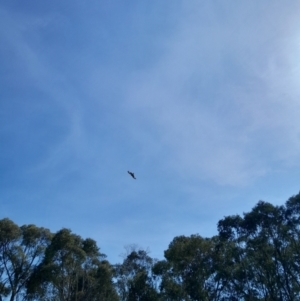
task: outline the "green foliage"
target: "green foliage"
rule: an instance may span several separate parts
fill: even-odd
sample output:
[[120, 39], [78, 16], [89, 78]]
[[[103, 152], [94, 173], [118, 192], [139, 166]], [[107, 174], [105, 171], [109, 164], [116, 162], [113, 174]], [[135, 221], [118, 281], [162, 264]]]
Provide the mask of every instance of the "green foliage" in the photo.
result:
[[117, 291], [119, 292], [120, 300], [125, 301], [153, 301], [160, 300], [159, 295], [156, 289], [155, 277], [152, 274], [152, 268], [155, 262], [148, 254], [145, 250], [138, 250], [132, 249], [129, 253], [124, 259], [122, 264], [115, 265], [115, 276]]
[[162, 279], [160, 288], [166, 300], [217, 300], [220, 288], [220, 284], [216, 278], [216, 259], [215, 252], [216, 238], [203, 238], [198, 235], [193, 235], [189, 237], [181, 236], [174, 238], [169, 247], [165, 252], [165, 258], [168, 260], [157, 263], [153, 270], [159, 275], [161, 275]]
[[204, 238], [199, 235], [183, 236], [175, 237], [164, 254], [166, 259], [158, 261], [150, 257], [147, 251], [133, 247], [129, 249], [122, 263], [113, 266], [107, 261], [94, 240], [90, 238], [84, 239], [67, 229], [62, 229], [53, 235], [48, 229], [27, 225], [19, 226], [7, 218], [0, 220], [0, 296], [8, 297], [10, 301], [21, 300], [68, 301], [218, 301], [300, 301], [300, 194], [292, 197], [282, 206], [276, 206], [262, 201], [258, 202], [250, 212], [239, 215], [227, 216], [218, 222], [219, 235], [209, 238]]
[[26, 225], [19, 227], [8, 219], [2, 219], [0, 222], [0, 254], [1, 288], [1, 294], [6, 295], [10, 294], [10, 301], [14, 301], [17, 295], [25, 295], [26, 284], [36, 264], [38, 264], [42, 259], [46, 247], [50, 241], [51, 237], [50, 231], [46, 229], [37, 227], [33, 225]]
[[278, 207], [268, 203], [260, 201], [249, 213], [244, 214], [244, 218], [231, 217], [227, 217], [219, 222], [218, 227], [223, 244], [224, 245], [232, 244], [231, 250], [224, 265], [227, 273], [223, 272], [228, 281], [226, 288], [227, 295], [234, 291], [240, 300], [298, 300], [300, 291], [299, 280], [299, 267], [296, 259], [299, 253], [299, 237], [297, 230], [299, 220], [297, 216], [297, 211], [299, 207], [300, 197], [293, 197], [287, 202], [285, 206]]
[[105, 256], [100, 253], [95, 241], [89, 238], [84, 240], [79, 236], [74, 234], [68, 229], [62, 229], [53, 236], [51, 243], [45, 251], [45, 255], [43, 261], [37, 266], [28, 283], [28, 294], [33, 299], [35, 298], [64, 301], [83, 300], [87, 301], [110, 300], [118, 300], [112, 282], [112, 271], [108, 262], [102, 260]]

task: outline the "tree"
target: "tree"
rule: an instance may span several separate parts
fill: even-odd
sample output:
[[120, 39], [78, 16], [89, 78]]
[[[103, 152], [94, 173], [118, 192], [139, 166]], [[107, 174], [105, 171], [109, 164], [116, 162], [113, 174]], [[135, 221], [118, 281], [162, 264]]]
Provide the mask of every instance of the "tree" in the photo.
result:
[[156, 289], [155, 280], [152, 273], [152, 267], [156, 261], [149, 256], [147, 251], [133, 247], [124, 259], [123, 263], [115, 265], [115, 274], [116, 284], [117, 290], [122, 301], [155, 301], [160, 300], [159, 295]]
[[214, 252], [217, 239], [214, 237], [210, 239], [202, 237], [198, 235], [193, 235], [189, 237], [182, 236], [175, 237], [165, 252], [166, 261], [159, 262], [154, 268], [155, 273], [162, 276], [160, 288], [165, 300], [220, 300], [221, 283], [217, 278], [216, 261], [213, 259], [217, 259]]
[[299, 294], [300, 290], [299, 281], [299, 257], [296, 255], [299, 250], [299, 207], [300, 199], [299, 196], [290, 199], [285, 206], [278, 207], [266, 202], [261, 201], [248, 213], [244, 213], [244, 218], [236, 216], [226, 217], [218, 223], [219, 235], [222, 241], [223, 250], [231, 250], [221, 271], [225, 280], [228, 275], [227, 293], [235, 292], [239, 300], [299, 300]]
[[66, 301], [79, 301], [83, 300], [88, 301], [112, 301], [117, 300], [117, 296], [113, 287], [111, 274], [112, 274], [111, 268], [107, 261], [103, 261], [105, 255], [100, 253], [95, 241], [89, 238], [84, 240], [79, 236], [74, 234], [68, 229], [62, 229], [55, 234], [50, 244], [45, 251], [45, 255], [43, 260], [36, 268], [28, 282], [27, 289], [28, 296], [32, 299], [36, 299]]
[[0, 261], [1, 281], [2, 279], [1, 290], [3, 295], [10, 295], [10, 301], [16, 300], [17, 295], [25, 294], [26, 283], [28, 280], [34, 268], [35, 264], [38, 264], [42, 259], [45, 249], [49, 243], [51, 238], [51, 234], [49, 230], [44, 228], [39, 228], [34, 225], [26, 225], [19, 227], [10, 220], [8, 218], [0, 220]]

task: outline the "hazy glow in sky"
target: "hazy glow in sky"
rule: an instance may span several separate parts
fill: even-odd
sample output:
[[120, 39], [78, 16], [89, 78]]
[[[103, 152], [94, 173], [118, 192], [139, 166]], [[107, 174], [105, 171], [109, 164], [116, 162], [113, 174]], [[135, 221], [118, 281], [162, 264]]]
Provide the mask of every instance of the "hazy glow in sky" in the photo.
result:
[[[248, 212], [260, 199], [281, 205], [291, 196], [299, 192], [300, 168], [300, 1], [209, 1], [70, 1], [6, 0], [0, 2], [0, 218], [8, 217], [20, 225], [31, 223], [48, 228], [53, 232], [65, 227], [82, 236], [94, 238], [112, 263], [119, 262], [124, 245], [135, 244], [150, 249], [152, 257], [163, 258], [163, 252], [175, 236], [196, 234], [210, 236], [217, 233], [216, 223], [226, 215]], [[127, 173], [127, 169], [134, 171], [138, 180], [133, 180]]]

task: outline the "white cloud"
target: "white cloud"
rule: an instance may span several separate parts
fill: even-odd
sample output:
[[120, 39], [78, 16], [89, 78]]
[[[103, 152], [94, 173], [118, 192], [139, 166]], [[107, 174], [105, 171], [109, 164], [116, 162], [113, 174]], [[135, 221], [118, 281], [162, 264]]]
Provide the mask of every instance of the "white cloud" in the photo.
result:
[[[298, 165], [300, 144], [299, 137], [300, 123], [298, 118], [300, 106], [299, 97], [300, 90], [296, 84], [295, 77], [299, 70], [291, 61], [287, 48], [291, 49], [294, 44], [291, 40], [292, 36], [284, 37], [283, 22], [275, 25], [278, 7], [272, 7], [273, 18], [264, 20], [263, 16], [258, 17], [257, 24], [248, 24], [247, 8], [233, 12], [233, 16], [240, 24], [223, 20], [224, 24], [218, 21], [218, 17], [210, 6], [207, 18], [201, 19], [205, 15], [194, 10], [188, 13], [182, 21], [181, 28], [176, 35], [169, 39], [169, 48], [164, 57], [150, 70], [134, 75], [129, 86], [128, 103], [141, 117], [140, 124], [149, 123], [156, 127], [159, 134], [158, 141], [167, 149], [168, 155], [165, 164], [172, 167], [178, 172], [184, 172], [200, 179], [210, 179], [221, 185], [244, 185], [285, 164]], [[288, 19], [292, 11], [288, 10], [282, 19]], [[287, 41], [291, 44], [289, 48], [281, 44]], [[252, 6], [249, 14], [257, 12]], [[298, 28], [294, 26], [290, 31], [294, 33]], [[272, 30], [276, 30], [277, 36], [273, 36]], [[256, 21], [252, 14], [252, 22]]]

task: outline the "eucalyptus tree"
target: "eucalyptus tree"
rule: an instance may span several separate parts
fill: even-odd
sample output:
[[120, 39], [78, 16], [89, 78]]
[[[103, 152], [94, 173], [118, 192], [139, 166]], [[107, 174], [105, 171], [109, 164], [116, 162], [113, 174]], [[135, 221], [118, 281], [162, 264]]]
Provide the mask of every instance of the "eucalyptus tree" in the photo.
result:
[[218, 237], [208, 238], [203, 238], [198, 235], [193, 235], [189, 237], [183, 236], [175, 237], [165, 252], [166, 261], [161, 261], [155, 265], [154, 270], [156, 274], [161, 276], [161, 282], [160, 289], [165, 300], [209, 300], [213, 301], [221, 300], [222, 287], [222, 283], [217, 276], [217, 267], [219, 260], [218, 255], [215, 251], [215, 247], [218, 242]]
[[295, 275], [294, 280], [299, 289], [300, 286], [300, 193], [297, 195], [292, 197], [286, 202], [285, 206], [285, 210], [284, 214], [286, 223], [286, 230], [285, 232], [289, 239], [289, 250], [290, 248], [289, 258], [291, 262], [290, 269]]
[[153, 264], [157, 261], [149, 256], [147, 251], [133, 247], [130, 252], [126, 255], [122, 264], [118, 264], [114, 266], [115, 271], [114, 276], [118, 293], [121, 301], [155, 301], [160, 300], [154, 275], [152, 273]]
[[299, 270], [299, 233], [300, 223], [299, 214], [300, 200], [299, 195], [290, 199], [285, 206], [274, 206], [269, 203], [261, 201], [249, 212], [244, 214], [243, 218], [236, 216], [226, 217], [218, 223], [219, 235], [224, 247], [232, 244], [233, 255], [226, 256], [228, 262], [224, 264], [223, 271], [228, 270], [228, 274], [223, 273], [223, 275], [228, 276], [227, 292], [236, 294], [239, 300], [286, 300], [290, 301], [299, 300], [300, 287], [299, 284], [300, 277]]
[[104, 258], [106, 257], [104, 254], [100, 253], [95, 241], [89, 238], [82, 242], [83, 251], [85, 252], [85, 260], [81, 267], [81, 271], [79, 274], [77, 289], [76, 301], [118, 301], [119, 299], [117, 294], [112, 280], [113, 276], [113, 268], [111, 264]]
[[113, 301], [118, 299], [112, 283], [112, 269], [108, 262], [104, 261], [105, 255], [100, 253], [95, 241], [89, 238], [84, 240], [79, 236], [73, 233], [68, 229], [62, 229], [54, 235], [50, 244], [45, 251], [45, 255], [43, 260], [36, 268], [27, 284], [28, 299], [34, 300], [69, 301]]
[[252, 280], [257, 289], [260, 293], [261, 298], [276, 300], [290, 300], [290, 283], [286, 281], [288, 277], [288, 272], [286, 269], [288, 259], [285, 254], [288, 249], [288, 241], [282, 230], [284, 223], [280, 208], [272, 205], [272, 204], [260, 201], [252, 210], [252, 211], [244, 215], [243, 229], [247, 238], [246, 242], [247, 246], [247, 257], [251, 259], [251, 264], [248, 268], [253, 269]]
[[19, 227], [9, 219], [5, 218], [5, 219], [0, 220], [0, 254], [1, 290], [1, 294], [8, 296], [10, 301], [14, 301], [18, 297], [19, 299], [25, 297], [26, 284], [35, 266], [41, 262], [44, 254], [44, 251], [51, 239], [51, 234], [48, 229], [36, 227], [35, 225], [26, 225]]
[[231, 298], [235, 300], [257, 300], [258, 296], [257, 288], [253, 282], [253, 273], [255, 273], [251, 259], [248, 255], [247, 250], [247, 235], [245, 235], [243, 228], [243, 218], [238, 215], [234, 215], [232, 216], [228, 216], [218, 222], [219, 240], [219, 244], [217, 245], [216, 252], [223, 254], [223, 258], [222, 263], [219, 264], [218, 275], [223, 284], [223, 296], [227, 298]]

